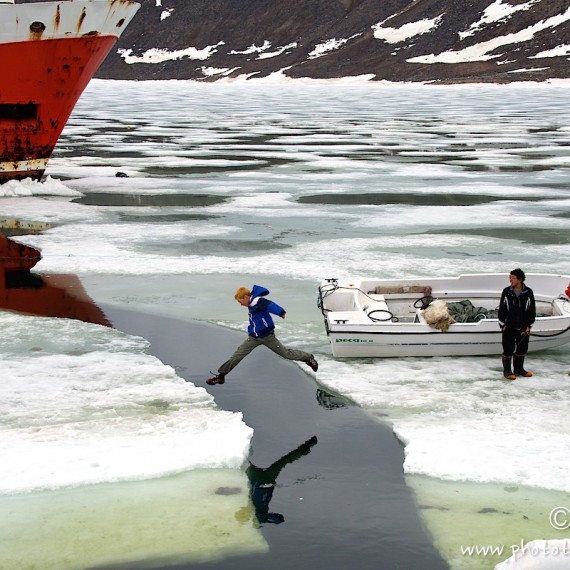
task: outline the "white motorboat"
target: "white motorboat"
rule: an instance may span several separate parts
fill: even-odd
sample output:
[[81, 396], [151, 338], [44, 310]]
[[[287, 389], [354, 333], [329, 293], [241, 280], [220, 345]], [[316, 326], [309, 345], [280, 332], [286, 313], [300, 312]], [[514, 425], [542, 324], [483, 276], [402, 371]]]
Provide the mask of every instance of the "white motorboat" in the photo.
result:
[[[352, 280], [326, 279], [319, 287], [319, 307], [323, 313], [326, 331], [335, 357], [402, 357], [498, 355], [502, 353], [501, 334], [496, 315], [502, 290], [509, 285], [509, 274], [473, 274], [450, 278], [364, 279]], [[537, 317], [531, 331], [529, 352], [549, 349], [570, 342], [570, 300], [565, 292], [570, 283], [570, 275], [527, 274], [525, 284], [533, 290], [536, 303]], [[441, 320], [441, 312], [447, 315], [447, 321]]]

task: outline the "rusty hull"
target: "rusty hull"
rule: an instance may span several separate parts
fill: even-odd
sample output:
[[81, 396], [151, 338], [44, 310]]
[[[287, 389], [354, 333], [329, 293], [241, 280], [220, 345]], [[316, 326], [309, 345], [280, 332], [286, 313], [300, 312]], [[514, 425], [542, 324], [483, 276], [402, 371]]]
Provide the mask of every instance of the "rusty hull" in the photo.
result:
[[82, 0], [71, 2], [42, 2], [14, 5], [0, 3], [0, 59], [2, 66], [0, 77], [0, 184], [12, 179], [41, 178], [58, 139], [77, 101], [102, 62], [140, 6], [126, 0]]

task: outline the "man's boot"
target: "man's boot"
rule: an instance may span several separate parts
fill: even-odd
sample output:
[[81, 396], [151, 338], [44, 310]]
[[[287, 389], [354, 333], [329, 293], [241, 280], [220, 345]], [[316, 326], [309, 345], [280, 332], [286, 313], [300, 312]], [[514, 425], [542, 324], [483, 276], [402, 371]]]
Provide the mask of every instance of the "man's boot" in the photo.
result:
[[512, 380], [516, 379], [515, 373], [514, 375], [511, 367], [512, 357], [507, 356], [503, 355], [502, 360], [503, 358], [503, 370], [504, 378], [507, 379]]
[[514, 369], [514, 373], [516, 376], [527, 377], [531, 377], [533, 376], [532, 372], [527, 371], [524, 369], [524, 365], [525, 355], [514, 355], [513, 360]]

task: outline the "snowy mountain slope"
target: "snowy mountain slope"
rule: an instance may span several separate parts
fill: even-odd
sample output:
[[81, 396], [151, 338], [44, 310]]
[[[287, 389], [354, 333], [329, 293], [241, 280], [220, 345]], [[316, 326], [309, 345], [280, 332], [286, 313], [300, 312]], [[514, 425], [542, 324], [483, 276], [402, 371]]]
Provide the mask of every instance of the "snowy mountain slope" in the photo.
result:
[[212, 81], [227, 77], [265, 77], [278, 72], [290, 77], [333, 78], [366, 75], [375, 80], [451, 82], [505, 82], [570, 77], [570, 0], [142, 0], [142, 8], [120, 40], [119, 47], [103, 64], [97, 77], [133, 79], [188, 79]]

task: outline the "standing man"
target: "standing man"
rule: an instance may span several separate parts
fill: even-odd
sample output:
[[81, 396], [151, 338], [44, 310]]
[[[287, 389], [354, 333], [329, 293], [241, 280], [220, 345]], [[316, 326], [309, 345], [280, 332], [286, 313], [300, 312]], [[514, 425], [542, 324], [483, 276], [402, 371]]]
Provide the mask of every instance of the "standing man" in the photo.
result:
[[218, 374], [205, 381], [210, 385], [223, 384], [226, 376], [243, 358], [260, 345], [264, 345], [280, 356], [286, 359], [305, 362], [315, 373], [318, 368], [318, 364], [313, 355], [304, 351], [288, 348], [282, 345], [274, 333], [275, 326], [271, 314], [277, 315], [284, 319], [286, 313], [284, 309], [274, 302], [266, 298], [270, 291], [262, 286], [254, 285], [251, 291], [244, 287], [239, 287], [234, 296], [240, 305], [248, 308], [249, 318], [248, 337], [235, 351], [229, 359], [219, 367]]
[[526, 274], [518, 267], [510, 272], [510, 286], [505, 288], [502, 292], [498, 314], [499, 324], [502, 332], [503, 360], [503, 372], [506, 379], [513, 380], [518, 376], [531, 377], [532, 373], [524, 370], [524, 361], [528, 348], [530, 331], [536, 316], [536, 311], [534, 295], [532, 290], [524, 284]]

